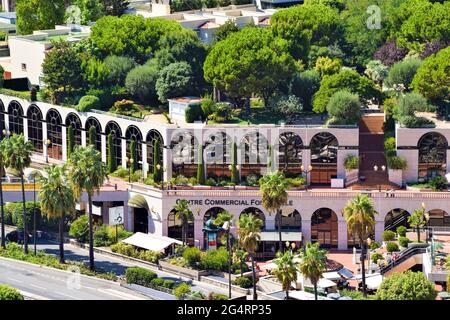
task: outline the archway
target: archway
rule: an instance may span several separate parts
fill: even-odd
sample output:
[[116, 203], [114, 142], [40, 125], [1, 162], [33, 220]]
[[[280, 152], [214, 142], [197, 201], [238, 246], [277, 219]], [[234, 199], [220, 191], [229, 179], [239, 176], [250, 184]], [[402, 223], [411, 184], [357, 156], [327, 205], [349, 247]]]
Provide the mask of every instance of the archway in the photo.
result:
[[198, 145], [198, 141], [191, 133], [187, 131], [177, 132], [172, 136], [171, 141], [171, 146], [173, 158], [172, 161], [172, 169], [174, 177], [180, 175], [187, 177], [195, 177], [197, 173], [197, 160], [196, 162], [198, 151], [197, 152]]
[[278, 143], [278, 165], [280, 170], [284, 172], [288, 176], [297, 176], [302, 174], [301, 166], [302, 164], [302, 156], [303, 144], [302, 140], [300, 136], [292, 132], [284, 132], [279, 136]]
[[385, 218], [385, 230], [390, 230], [396, 232], [396, 229], [400, 226], [405, 226], [406, 228], [410, 228], [410, 226], [408, 222], [408, 218], [411, 214], [409, 212], [405, 210], [400, 208], [396, 208], [388, 212], [388, 213]]
[[[168, 231], [168, 237], [176, 239], [180, 241], [184, 240], [183, 239], [183, 235], [182, 232], [183, 232], [181, 219], [177, 218], [177, 214], [176, 210], [173, 209], [169, 214], [167, 219]], [[187, 241], [188, 245], [194, 245], [194, 221], [193, 219], [188, 221], [187, 230]]]
[[247, 133], [242, 139], [240, 144], [241, 152], [241, 176], [246, 177], [251, 174], [255, 175], [260, 176], [265, 168], [267, 168], [268, 144], [267, 138], [263, 134], [258, 131]]
[[13, 101], [9, 104], [8, 108], [9, 120], [9, 131], [13, 134], [24, 134], [23, 119], [24, 116], [22, 107], [17, 101]]
[[241, 212], [239, 217], [243, 215], [244, 214], [251, 215], [249, 214], [256, 216], [261, 219], [263, 223], [261, 229], [262, 232], [265, 228], [266, 223], [266, 219], [264, 213], [259, 209], [255, 207], [250, 207], [245, 209]]
[[94, 138], [93, 137], [94, 143], [94, 145], [95, 149], [101, 152], [101, 132], [102, 132], [100, 123], [99, 122], [96, 118], [91, 117], [87, 119], [85, 128], [86, 128], [87, 135], [86, 140], [87, 140], [86, 144], [89, 145], [90, 143], [90, 136], [89, 132], [91, 127], [94, 127], [95, 131]]
[[322, 208], [315, 211], [312, 216], [311, 221], [311, 243], [319, 242], [321, 246], [329, 248], [337, 248], [338, 244], [338, 218], [335, 212], [328, 208]]
[[421, 179], [427, 180], [436, 176], [444, 176], [446, 173], [447, 151], [448, 147], [448, 142], [446, 138], [441, 134], [436, 132], [431, 132], [422, 136], [419, 141], [418, 144], [419, 153], [418, 178]]
[[137, 166], [136, 166], [139, 170], [142, 166], [142, 139], [143, 141], [142, 135], [139, 129], [135, 126], [132, 125], [127, 128], [126, 133], [126, 154], [129, 159], [131, 159], [131, 144], [133, 140], [135, 142], [137, 159], [134, 160], [137, 161]]
[[311, 162], [313, 169], [311, 173], [311, 184], [331, 184], [331, 179], [337, 177], [337, 163], [338, 141], [334, 135], [328, 132], [322, 132], [315, 135], [311, 140], [310, 146], [311, 150]]
[[450, 227], [450, 216], [446, 211], [439, 209], [433, 209], [435, 210], [431, 210], [428, 212], [429, 216], [428, 226], [433, 227]]
[[47, 113], [46, 119], [47, 125], [47, 138], [49, 139], [50, 143], [47, 150], [49, 157], [60, 160], [62, 159], [62, 150], [63, 146], [62, 135], [62, 119], [58, 111], [54, 109], [50, 109]]
[[208, 136], [205, 143], [205, 158], [207, 177], [219, 177], [224, 176], [229, 177], [231, 173], [228, 167], [232, 162], [232, 141], [230, 137], [224, 132], [217, 131]]
[[277, 213], [275, 217], [275, 228], [277, 231], [281, 222], [281, 229], [282, 231], [291, 232], [301, 232], [302, 228], [302, 219], [300, 213], [296, 210], [294, 209], [293, 211], [289, 210], [283, 210], [282, 213], [281, 218], [280, 220], [280, 215]]
[[82, 144], [81, 132], [82, 130], [82, 124], [80, 118], [74, 113], [70, 113], [66, 118], [67, 138], [68, 140], [69, 138], [69, 126], [72, 126], [74, 137], [74, 146], [81, 146]]
[[[121, 130], [119, 126], [116, 122], [112, 121], [108, 122], [105, 128], [105, 133], [107, 137], [107, 148], [113, 148], [115, 157], [116, 166], [121, 166], [122, 162], [122, 151], [121, 140], [122, 134]], [[109, 145], [108, 140], [109, 135], [111, 135], [112, 141], [112, 146]]]
[[31, 105], [27, 111], [27, 121], [28, 135], [28, 139], [33, 145], [35, 152], [43, 154], [43, 119], [41, 110], [35, 105]]
[[2, 100], [0, 100], [0, 132], [2, 133], [5, 128], [6, 130], [5, 121], [5, 110], [4, 105]]
[[[147, 149], [147, 156], [148, 172], [153, 173], [154, 169], [154, 166], [158, 164], [163, 165], [163, 154], [164, 144], [162, 136], [158, 131], [154, 130], [150, 130], [147, 135], [146, 139]], [[157, 163], [155, 163], [155, 159], [158, 159]], [[155, 148], [159, 145], [159, 146], [156, 150]]]

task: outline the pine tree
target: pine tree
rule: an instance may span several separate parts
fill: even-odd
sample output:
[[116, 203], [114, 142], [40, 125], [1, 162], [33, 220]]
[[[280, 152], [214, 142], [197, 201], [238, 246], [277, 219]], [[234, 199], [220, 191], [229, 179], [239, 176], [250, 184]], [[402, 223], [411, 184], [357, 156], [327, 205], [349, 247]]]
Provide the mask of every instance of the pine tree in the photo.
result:
[[131, 173], [134, 173], [137, 169], [138, 164], [137, 161], [137, 152], [136, 143], [135, 139], [132, 139], [130, 145], [130, 159], [132, 160], [131, 167]]
[[108, 135], [108, 146], [107, 144], [108, 150], [108, 158], [107, 160], [108, 172], [111, 173], [116, 171], [117, 167], [116, 157], [114, 144], [113, 143], [113, 137], [111, 133], [109, 134]]
[[89, 145], [91, 145], [95, 147], [96, 147], [96, 130], [94, 126], [90, 126], [89, 131], [89, 138], [88, 136]]
[[235, 184], [238, 184], [240, 181], [239, 177], [239, 173], [237, 169], [237, 146], [235, 142], [233, 142], [232, 156], [231, 175], [231, 182]]
[[157, 167], [159, 163], [160, 164], [159, 152], [160, 146], [159, 140], [155, 140], [153, 147], [153, 179], [155, 183], [160, 183], [162, 180], [161, 169], [160, 167], [159, 171]]
[[70, 157], [74, 150], [75, 145], [74, 136], [74, 131], [72, 125], [69, 125], [68, 130], [68, 136], [67, 153], [67, 158], [71, 158]]
[[206, 181], [204, 165], [203, 156], [203, 147], [200, 143], [198, 153], [198, 158], [197, 177], [197, 183], [200, 185], [205, 185]]
[[269, 155], [268, 159], [267, 172], [269, 173], [273, 171], [273, 146], [271, 145], [269, 145]]

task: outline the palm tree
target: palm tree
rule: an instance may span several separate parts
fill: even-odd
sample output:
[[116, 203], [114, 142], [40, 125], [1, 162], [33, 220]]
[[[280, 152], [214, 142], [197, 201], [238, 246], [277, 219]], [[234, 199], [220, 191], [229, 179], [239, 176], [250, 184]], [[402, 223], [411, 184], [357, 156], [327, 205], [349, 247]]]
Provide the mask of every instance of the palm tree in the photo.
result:
[[273, 275], [282, 283], [282, 289], [286, 292], [285, 300], [289, 300], [289, 291], [291, 287], [291, 283], [298, 280], [297, 279], [298, 263], [294, 254], [290, 251], [286, 251], [285, 253], [279, 252], [278, 251], [277, 256], [274, 262], [278, 267], [272, 270]]
[[304, 277], [310, 279], [310, 280], [314, 287], [315, 300], [318, 300], [317, 285], [323, 273], [326, 269], [326, 257], [327, 251], [320, 248], [320, 243], [307, 243], [305, 247], [302, 251], [300, 255], [299, 271], [301, 272]]
[[65, 214], [73, 212], [75, 208], [75, 200], [72, 189], [67, 180], [65, 167], [60, 166], [52, 166], [44, 169], [46, 175], [39, 177], [40, 187], [39, 196], [42, 213], [46, 214], [48, 218], [59, 218], [59, 238], [60, 262], [64, 264], [64, 230]]
[[270, 212], [276, 212], [276, 217], [278, 217], [279, 247], [279, 250], [283, 251], [282, 232], [281, 234], [282, 216], [281, 207], [287, 204], [288, 198], [287, 189], [289, 185], [283, 173], [278, 171], [273, 173], [271, 172], [266, 175], [259, 180], [260, 186], [260, 192], [262, 196], [262, 204], [265, 209]]
[[243, 274], [243, 271], [244, 263], [249, 253], [244, 250], [240, 249], [236, 249], [234, 253], [236, 259], [238, 259], [240, 266], [240, 275], [242, 278]]
[[87, 147], [76, 146], [68, 161], [69, 175], [69, 180], [73, 190], [75, 199], [79, 199], [81, 196], [83, 191], [87, 192], [88, 200], [89, 228], [89, 265], [91, 270], [95, 270], [94, 269], [93, 230], [92, 208], [93, 196], [95, 191], [99, 192], [100, 188], [107, 177], [107, 170], [106, 165], [102, 162], [100, 153], [91, 145]]
[[230, 235], [231, 227], [233, 219], [233, 215], [226, 211], [224, 211], [219, 213], [214, 221], [214, 224], [218, 225], [223, 227], [225, 224], [229, 224], [226, 228], [226, 239], [228, 254], [228, 263], [229, 283], [229, 298], [231, 299], [231, 277], [232, 255], [232, 249]]
[[190, 210], [189, 205], [189, 201], [185, 199], [181, 199], [183, 200], [178, 201], [174, 207], [175, 212], [176, 210], [176, 215], [175, 217], [180, 220], [181, 220], [182, 224], [182, 239], [183, 245], [186, 245], [187, 241], [187, 233], [188, 225], [189, 221], [193, 219], [193, 212]]
[[24, 250], [25, 254], [28, 254], [28, 237], [26, 213], [24, 177], [24, 170], [31, 165], [31, 156], [34, 148], [32, 142], [28, 141], [25, 141], [23, 134], [18, 135], [14, 134], [7, 139], [3, 140], [2, 154], [4, 161], [5, 167], [9, 167], [13, 169], [17, 172], [21, 179], [22, 196], [23, 208], [23, 212], [24, 244]]
[[375, 214], [378, 214], [375, 209], [372, 202], [368, 196], [359, 194], [354, 199], [350, 201], [344, 209], [344, 216], [349, 230], [353, 237], [358, 238], [361, 249], [361, 261], [362, 283], [363, 293], [366, 297], [365, 274], [365, 267], [366, 241], [373, 232], [375, 224]]
[[417, 241], [420, 242], [420, 228], [425, 226], [427, 223], [425, 211], [425, 205], [423, 204], [421, 209], [418, 209], [414, 210], [412, 214], [408, 218], [408, 223], [409, 223], [411, 227], [415, 228], [417, 233]]
[[242, 214], [239, 219], [238, 224], [239, 243], [240, 247], [249, 253], [251, 261], [252, 267], [253, 293], [253, 299], [257, 301], [256, 284], [256, 275], [254, 263], [254, 256], [258, 246], [258, 242], [261, 238], [261, 229], [263, 225], [263, 221], [257, 216], [252, 214]]
[[6, 144], [4, 141], [6, 140], [4, 138], [0, 143], [0, 198], [1, 224], [1, 245], [4, 249], [5, 247], [5, 231], [4, 216], [5, 218], [4, 211], [3, 188], [3, 182], [2, 180], [5, 173], [3, 153], [4, 148]]

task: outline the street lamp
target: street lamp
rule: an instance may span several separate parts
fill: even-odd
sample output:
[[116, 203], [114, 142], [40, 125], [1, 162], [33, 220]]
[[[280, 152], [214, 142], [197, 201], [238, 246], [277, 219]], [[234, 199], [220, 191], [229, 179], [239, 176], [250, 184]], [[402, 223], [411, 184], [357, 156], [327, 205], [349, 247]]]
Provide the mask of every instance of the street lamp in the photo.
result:
[[46, 148], [46, 163], [49, 163], [48, 148], [51, 144], [51, 140], [50, 139], [46, 139], [45, 141], [44, 139], [44, 144]]
[[230, 236], [231, 222], [229, 221], [225, 221], [222, 227], [222, 229], [226, 231], [227, 235], [227, 241], [228, 257], [229, 261], [228, 262], [228, 278], [229, 286], [228, 284], [229, 290], [228, 294], [230, 299], [232, 298], [231, 287], [231, 272], [232, 258], [231, 245]]
[[[383, 164], [380, 168], [378, 165], [374, 165], [373, 170], [375, 171], [373, 172], [378, 172], [381, 167], [381, 172], [385, 172], [386, 170], [386, 166], [384, 165]], [[381, 185], [379, 185], [378, 188], [379, 192], [381, 192]]]
[[2, 132], [5, 137], [5, 138], [9, 138], [10, 134], [10, 131], [5, 129], [3, 129]]
[[134, 162], [134, 159], [126, 157], [125, 160], [128, 166], [129, 172], [129, 183], [131, 183], [131, 167]]
[[300, 168], [302, 172], [302, 173], [306, 175], [306, 182], [305, 191], [307, 191], [308, 185], [308, 175], [311, 171], [312, 173], [313, 168], [310, 164], [307, 169], [305, 168], [303, 164], [302, 164]]
[[[158, 171], [161, 170], [162, 170], [162, 174], [163, 173], [167, 171], [166, 167], [162, 166], [159, 164], [158, 163], [156, 167]], [[162, 175], [162, 181], [161, 183], [162, 187], [163, 192], [164, 190], [164, 175]]]

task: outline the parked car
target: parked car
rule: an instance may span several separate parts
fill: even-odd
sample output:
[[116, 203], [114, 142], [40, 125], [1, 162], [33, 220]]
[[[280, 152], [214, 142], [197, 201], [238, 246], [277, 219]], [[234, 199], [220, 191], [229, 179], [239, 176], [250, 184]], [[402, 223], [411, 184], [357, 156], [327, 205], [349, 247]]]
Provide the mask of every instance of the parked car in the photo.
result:
[[[6, 240], [10, 242], [14, 242], [19, 244], [23, 244], [24, 242], [24, 236], [25, 234], [23, 230], [16, 230], [9, 232], [6, 236]], [[27, 236], [27, 240], [31, 239], [30, 238], [30, 236], [28, 233]]]

